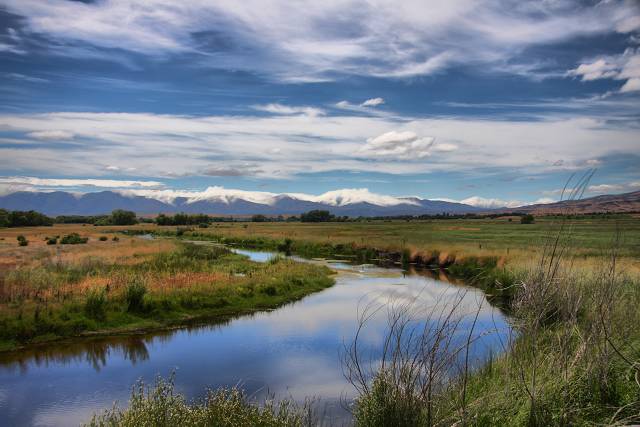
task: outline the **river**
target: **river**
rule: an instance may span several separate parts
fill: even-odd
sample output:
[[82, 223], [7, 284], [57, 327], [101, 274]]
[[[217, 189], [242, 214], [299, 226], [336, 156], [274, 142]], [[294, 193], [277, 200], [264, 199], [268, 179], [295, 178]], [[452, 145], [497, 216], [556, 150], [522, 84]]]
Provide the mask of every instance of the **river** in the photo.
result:
[[[242, 316], [224, 322], [140, 335], [76, 340], [50, 344], [12, 353], [0, 354], [0, 424], [8, 426], [60, 426], [77, 425], [89, 420], [93, 412], [112, 407], [114, 400], [124, 405], [129, 397], [132, 385], [141, 378], [150, 384], [158, 374], [167, 377], [174, 373], [176, 389], [191, 399], [203, 396], [207, 388], [240, 386], [256, 399], [271, 395], [297, 399], [314, 398], [326, 424], [336, 425], [349, 424], [350, 415], [346, 404], [355, 397], [355, 390], [343, 376], [342, 359], [344, 349], [354, 337], [359, 314], [365, 307], [410, 300], [418, 307], [430, 307], [461, 300], [460, 310], [472, 316], [462, 327], [468, 327], [480, 303], [481, 308], [474, 332], [475, 340], [470, 354], [475, 364], [501, 352], [501, 343], [510, 333], [509, 322], [504, 313], [488, 304], [480, 290], [436, 279], [425, 273], [370, 266], [357, 266], [341, 262], [315, 261], [327, 264], [337, 271], [335, 286], [271, 311]], [[361, 338], [374, 354], [381, 344], [387, 327], [386, 310], [381, 310], [370, 321]], [[269, 252], [236, 250], [259, 262], [264, 262], [275, 254]]]

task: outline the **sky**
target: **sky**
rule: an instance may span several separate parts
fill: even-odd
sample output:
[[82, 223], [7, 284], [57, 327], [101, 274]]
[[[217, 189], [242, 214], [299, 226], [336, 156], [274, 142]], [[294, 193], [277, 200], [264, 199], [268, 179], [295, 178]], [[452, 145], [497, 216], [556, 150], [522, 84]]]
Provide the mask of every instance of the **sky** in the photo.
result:
[[454, 200], [485, 207], [556, 201], [569, 178], [596, 169], [586, 195], [609, 194], [640, 190], [640, 1], [515, 0], [377, 1], [192, 0], [184, 3], [171, 0], [0, 0], [0, 195], [16, 191], [77, 191], [123, 190], [139, 194], [203, 194], [207, 191], [323, 194], [330, 191]]

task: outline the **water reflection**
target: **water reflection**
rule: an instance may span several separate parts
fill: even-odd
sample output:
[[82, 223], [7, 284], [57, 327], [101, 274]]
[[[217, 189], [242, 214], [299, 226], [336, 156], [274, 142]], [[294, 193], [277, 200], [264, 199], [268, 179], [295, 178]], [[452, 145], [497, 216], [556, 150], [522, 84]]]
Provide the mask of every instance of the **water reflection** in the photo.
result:
[[[196, 325], [186, 328], [125, 337], [98, 338], [47, 345], [20, 352], [0, 356], [0, 425], [66, 425], [82, 422], [94, 411], [111, 407], [114, 400], [126, 401], [132, 384], [139, 378], [151, 383], [157, 374], [165, 376], [176, 370], [176, 388], [191, 398], [201, 397], [207, 387], [240, 385], [258, 400], [271, 393], [302, 400], [307, 397], [316, 397], [333, 423], [348, 422], [349, 414], [340, 403], [341, 395], [346, 401], [354, 397], [354, 391], [342, 374], [341, 352], [354, 336], [359, 309], [370, 304], [386, 305], [392, 302], [414, 302], [425, 314], [434, 307], [461, 298], [460, 313], [474, 313], [484, 297], [479, 291], [461, 285], [438, 281], [440, 272], [414, 271], [331, 263], [338, 272], [335, 286], [274, 311], [257, 313], [213, 325]], [[476, 361], [500, 351], [500, 341], [510, 330], [504, 314], [485, 303], [478, 317], [477, 332], [483, 334], [472, 347], [472, 356]], [[372, 318], [362, 338], [371, 349], [373, 360], [386, 331], [386, 312]], [[251, 255], [267, 261], [271, 254], [261, 253]], [[468, 325], [462, 321], [460, 332]]]

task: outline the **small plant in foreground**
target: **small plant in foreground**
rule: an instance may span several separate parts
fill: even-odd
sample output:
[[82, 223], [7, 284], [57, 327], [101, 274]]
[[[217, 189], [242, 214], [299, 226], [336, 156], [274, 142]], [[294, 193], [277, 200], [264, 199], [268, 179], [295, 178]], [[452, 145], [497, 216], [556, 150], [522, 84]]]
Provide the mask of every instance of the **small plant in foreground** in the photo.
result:
[[106, 236], [100, 236], [99, 239], [99, 241], [104, 242], [108, 240], [108, 237]]
[[309, 402], [300, 407], [288, 400], [276, 402], [270, 399], [262, 404], [250, 402], [247, 396], [239, 388], [210, 390], [203, 401], [190, 403], [182, 395], [175, 393], [172, 378], [168, 381], [158, 378], [153, 388], [146, 387], [141, 381], [134, 387], [127, 409], [113, 408], [93, 417], [87, 426], [138, 426], [142, 425], [153, 426], [216, 426], [220, 427], [251, 426], [301, 426], [313, 424], [312, 413]]
[[20, 235], [16, 237], [18, 238], [17, 239], [19, 246], [27, 246], [29, 242], [28, 241], [25, 236], [21, 235]]

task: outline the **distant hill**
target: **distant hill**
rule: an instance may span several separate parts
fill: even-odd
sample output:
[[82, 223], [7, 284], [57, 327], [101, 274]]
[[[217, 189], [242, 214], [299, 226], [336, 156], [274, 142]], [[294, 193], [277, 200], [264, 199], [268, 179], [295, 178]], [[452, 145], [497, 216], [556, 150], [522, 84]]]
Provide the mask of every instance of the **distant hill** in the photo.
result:
[[219, 215], [295, 215], [315, 209], [329, 210], [333, 215], [346, 216], [384, 216], [434, 214], [448, 213], [459, 214], [479, 212], [483, 209], [460, 203], [413, 198], [399, 198], [390, 202], [386, 200], [382, 201], [377, 197], [367, 197], [367, 193], [358, 198], [347, 198], [338, 192], [326, 193], [327, 197], [319, 196], [320, 201], [311, 201], [298, 198], [294, 195], [274, 195], [265, 201], [247, 200], [239, 196], [225, 196], [213, 195], [207, 198], [189, 199], [185, 197], [176, 197], [170, 200], [159, 200], [155, 198], [109, 191], [80, 194], [59, 191], [51, 192], [28, 192], [22, 191], [0, 197], [0, 208], [11, 210], [34, 210], [51, 216], [62, 215], [96, 215], [109, 213], [115, 209], [125, 209], [134, 211], [139, 214], [173, 213], [180, 212]]
[[498, 210], [504, 212], [522, 212], [531, 213], [537, 215], [567, 213], [601, 213], [608, 212], [612, 213], [635, 212], [640, 211], [640, 191], [621, 194], [597, 196], [578, 200], [564, 201], [546, 204], [536, 204], [519, 207], [511, 209], [504, 209]]

